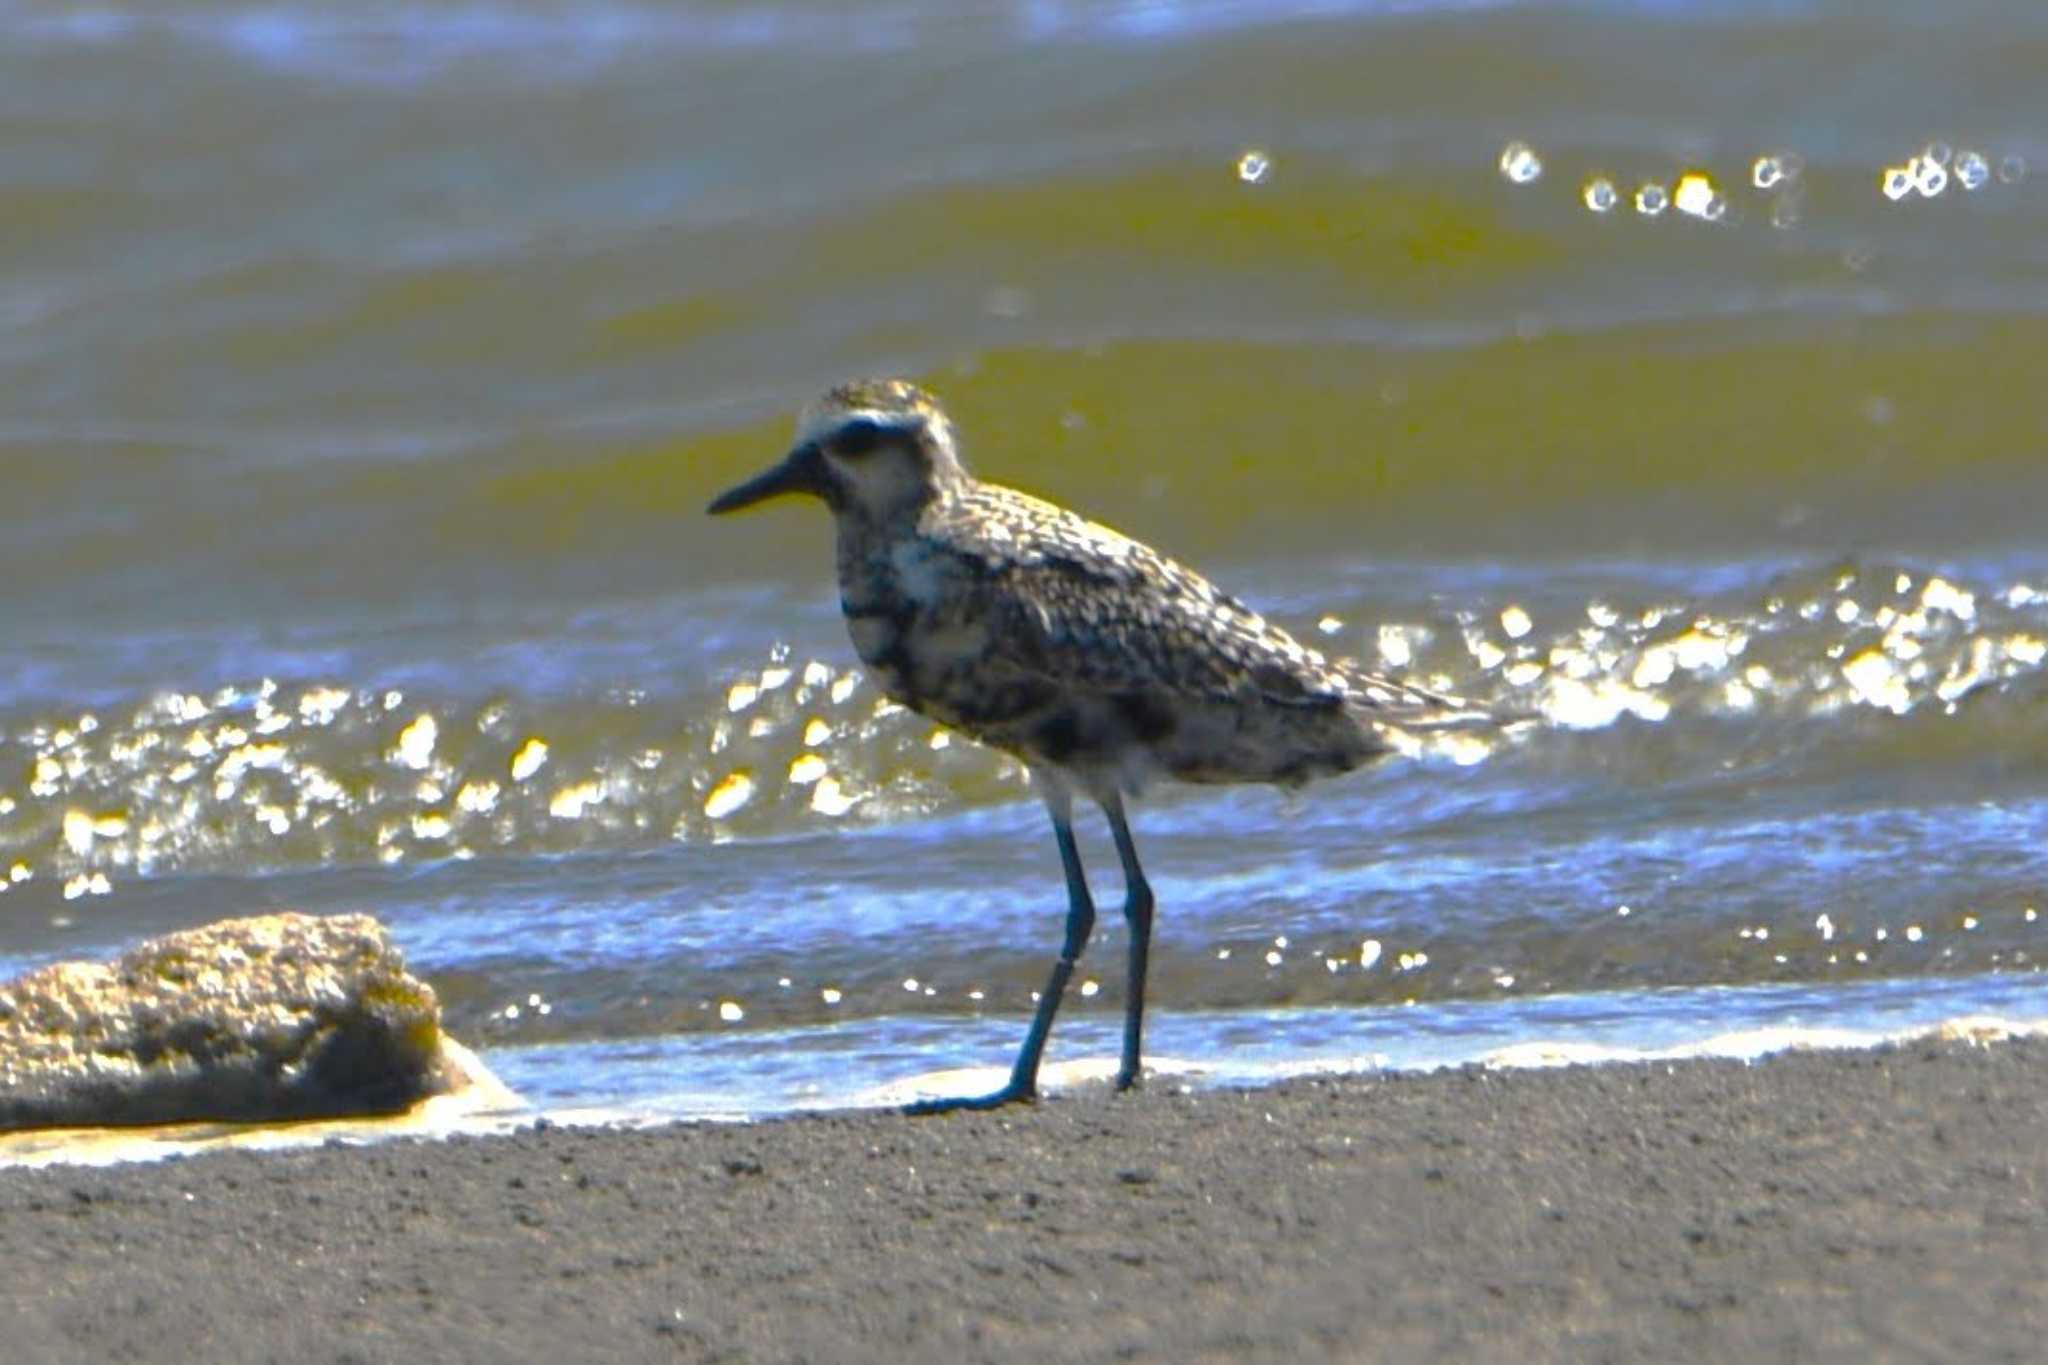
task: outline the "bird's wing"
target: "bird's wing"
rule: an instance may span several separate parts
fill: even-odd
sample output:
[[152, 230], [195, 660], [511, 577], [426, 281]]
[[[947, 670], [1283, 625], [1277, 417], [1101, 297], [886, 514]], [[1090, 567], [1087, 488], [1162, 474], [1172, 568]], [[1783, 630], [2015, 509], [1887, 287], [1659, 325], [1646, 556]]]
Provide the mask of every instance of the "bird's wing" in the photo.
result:
[[1056, 506], [992, 485], [981, 485], [978, 496], [1001, 501], [1001, 507], [969, 507], [949, 529], [948, 539], [974, 557], [989, 591], [980, 605], [1015, 668], [1071, 691], [1167, 693], [1218, 701], [1262, 700], [1271, 704], [1312, 708], [1352, 706], [1390, 724], [1426, 727], [1478, 712], [1471, 704], [1334, 664], [1195, 572], [1144, 545]]

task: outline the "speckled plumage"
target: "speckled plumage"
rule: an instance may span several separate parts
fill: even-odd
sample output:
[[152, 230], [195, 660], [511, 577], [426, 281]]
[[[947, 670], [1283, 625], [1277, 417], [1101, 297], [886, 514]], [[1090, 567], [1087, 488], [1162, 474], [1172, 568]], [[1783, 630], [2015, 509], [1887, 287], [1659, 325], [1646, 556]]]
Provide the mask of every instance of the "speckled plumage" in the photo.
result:
[[1384, 731], [1487, 723], [1487, 714], [1461, 701], [1331, 662], [1190, 569], [1139, 542], [1043, 500], [971, 477], [959, 460], [950, 422], [930, 395], [902, 380], [842, 384], [805, 410], [796, 446], [782, 464], [715, 500], [712, 512], [731, 511], [788, 491], [818, 495], [834, 512], [842, 608], [858, 654], [889, 697], [1024, 760], [1034, 771], [1054, 822], [1071, 897], [1066, 944], [1007, 1087], [991, 1096], [926, 1105], [924, 1110], [1030, 1099], [1045, 1033], [1095, 916], [1070, 829], [1071, 798], [1077, 789], [1104, 805], [1124, 868], [1132, 942], [1121, 1087], [1136, 1083], [1151, 900], [1123, 814], [1122, 798], [1160, 775], [1196, 782], [1267, 782], [1291, 785], [1356, 767], [1393, 750]]
[[841, 525], [841, 594], [861, 657], [891, 697], [1028, 761], [1068, 768], [1091, 792], [1109, 784], [1132, 793], [1158, 774], [1195, 782], [1297, 782], [1350, 769], [1389, 750], [1381, 721], [1433, 724], [1470, 710], [1426, 693], [1338, 668], [1198, 574], [1142, 544], [1055, 506], [1005, 487], [975, 481], [935, 501], [909, 526]]
[[[1158, 774], [1195, 782], [1298, 782], [1355, 767], [1390, 750], [1382, 725], [1426, 728], [1470, 721], [1480, 713], [1463, 702], [1336, 665], [1207, 580], [1152, 548], [1041, 499], [968, 476], [955, 459], [934, 461], [928, 495], [878, 517], [855, 505], [838, 510], [838, 565], [842, 602], [858, 652], [890, 697], [1034, 764], [1064, 767], [1093, 792], [1109, 785], [1130, 793]], [[848, 411], [900, 406], [936, 410], [928, 397], [906, 386], [892, 394], [871, 384], [837, 390], [813, 411], [807, 427], [826, 425]]]

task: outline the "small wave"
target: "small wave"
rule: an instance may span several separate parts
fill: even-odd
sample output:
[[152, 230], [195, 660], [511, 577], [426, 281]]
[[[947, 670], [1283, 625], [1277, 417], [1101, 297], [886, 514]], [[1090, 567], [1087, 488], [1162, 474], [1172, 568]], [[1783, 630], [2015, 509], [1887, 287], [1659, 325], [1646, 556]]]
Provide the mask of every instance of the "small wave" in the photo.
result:
[[[1148, 1084], [1181, 1090], [1267, 1084], [1297, 1076], [1433, 1070], [1472, 1065], [1500, 1068], [1721, 1058], [1751, 1062], [1787, 1050], [1864, 1049], [1936, 1040], [1980, 1045], [2048, 1032], [2039, 1010], [2038, 979], [1992, 975], [1926, 983], [1870, 982], [1839, 986], [1770, 986], [1592, 994], [1403, 1007], [1156, 1012]], [[579, 1121], [637, 1123], [680, 1118], [746, 1118], [803, 1110], [893, 1105], [924, 1096], [986, 1092], [1003, 1083], [1016, 1022], [876, 1018], [824, 1029], [784, 1028], [750, 1037], [695, 1035], [634, 1043], [590, 1042], [492, 1049], [488, 1062], [538, 1108]], [[1117, 1020], [1083, 1015], [1064, 1021], [1057, 1056], [1048, 1058], [1040, 1082], [1049, 1091], [1104, 1083], [1116, 1069]]]
[[[630, 688], [552, 699], [508, 693], [479, 701], [335, 678], [164, 691], [126, 704], [66, 712], [37, 706], [1, 719], [0, 760], [20, 776], [0, 793], [0, 886], [60, 885], [66, 899], [106, 893], [118, 879], [174, 872], [396, 863], [797, 835], [849, 824], [888, 823], [1022, 799], [1028, 779], [1023, 767], [889, 702], [858, 669], [776, 645], [759, 664], [726, 674], [714, 688], [655, 698]], [[1897, 763], [1904, 751], [1922, 770], [2039, 748], [2028, 705], [2048, 681], [2048, 584], [1928, 572], [1910, 565], [1845, 563], [1787, 573], [1692, 600], [1616, 578], [1586, 597], [1513, 595], [1354, 625], [1374, 604], [1337, 601], [1293, 625], [1329, 653], [1540, 718], [1505, 734], [1466, 732], [1408, 744], [1417, 756], [1469, 766], [1524, 745], [1568, 766], [1666, 768], [1694, 748], [1717, 769], [1804, 756], [1810, 773]], [[1619, 727], [1669, 740], [1574, 742]]]

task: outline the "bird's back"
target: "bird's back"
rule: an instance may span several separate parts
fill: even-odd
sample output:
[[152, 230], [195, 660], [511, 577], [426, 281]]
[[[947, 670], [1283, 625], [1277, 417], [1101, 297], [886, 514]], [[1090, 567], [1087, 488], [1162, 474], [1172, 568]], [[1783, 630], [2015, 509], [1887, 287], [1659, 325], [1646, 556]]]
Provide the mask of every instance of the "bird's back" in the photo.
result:
[[1100, 789], [1133, 790], [1158, 773], [1189, 781], [1295, 783], [1353, 768], [1391, 750], [1381, 727], [1425, 728], [1468, 722], [1479, 713], [1463, 702], [1334, 664], [1190, 569], [1139, 542], [1030, 495], [977, 480], [897, 527], [840, 526], [841, 595], [857, 649], [893, 698], [1033, 763], [1059, 765]]

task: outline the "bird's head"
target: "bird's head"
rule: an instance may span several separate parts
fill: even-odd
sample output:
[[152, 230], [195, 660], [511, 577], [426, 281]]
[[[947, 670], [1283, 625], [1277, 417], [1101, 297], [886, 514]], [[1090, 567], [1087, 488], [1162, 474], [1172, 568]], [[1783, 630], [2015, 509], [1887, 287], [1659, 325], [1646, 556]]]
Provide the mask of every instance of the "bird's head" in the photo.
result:
[[934, 397], [904, 380], [853, 381], [834, 387], [802, 412], [794, 446], [780, 463], [719, 496], [707, 508], [712, 515], [735, 511], [779, 495], [801, 492], [820, 497], [835, 511], [880, 519], [914, 510], [966, 478], [955, 447], [951, 425]]

